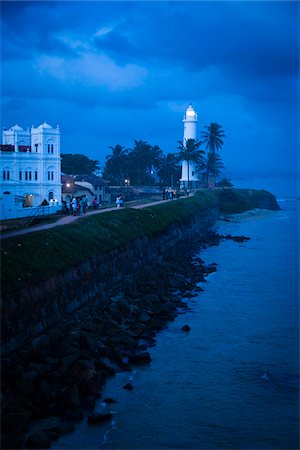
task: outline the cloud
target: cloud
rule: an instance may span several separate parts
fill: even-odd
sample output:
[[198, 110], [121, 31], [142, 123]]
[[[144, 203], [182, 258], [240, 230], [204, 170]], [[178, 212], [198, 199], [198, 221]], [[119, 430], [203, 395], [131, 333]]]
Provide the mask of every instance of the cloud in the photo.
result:
[[99, 86], [104, 86], [111, 90], [117, 90], [136, 87], [142, 84], [147, 74], [147, 70], [134, 64], [128, 64], [123, 67], [118, 66], [114, 61], [104, 54], [97, 54], [85, 53], [80, 57], [71, 61], [66, 61], [62, 58], [48, 56], [43, 54], [37, 59], [36, 64], [37, 69], [41, 74], [53, 77], [63, 81], [69, 81], [78, 85], [78, 89], [82, 85], [89, 85], [95, 87]]
[[[2, 18], [2, 106], [4, 126], [10, 126], [17, 122], [25, 127], [45, 121], [61, 125], [64, 153], [71, 152], [76, 146], [93, 159], [104, 158], [110, 145], [117, 143], [127, 146], [136, 138], [160, 145], [165, 151], [175, 151], [178, 139], [182, 138], [182, 116], [188, 103], [192, 102], [198, 111], [200, 128], [212, 120], [222, 124], [228, 137], [224, 146], [224, 155], [226, 166], [242, 164], [243, 158], [247, 165], [256, 167], [255, 155], [266, 166], [271, 154], [273, 167], [277, 163], [294, 166], [297, 152], [299, 109], [299, 42], [298, 38], [299, 4], [292, 2], [197, 1], [193, 2], [58, 2], [26, 2], [1, 2]], [[111, 117], [115, 119], [112, 128]]]

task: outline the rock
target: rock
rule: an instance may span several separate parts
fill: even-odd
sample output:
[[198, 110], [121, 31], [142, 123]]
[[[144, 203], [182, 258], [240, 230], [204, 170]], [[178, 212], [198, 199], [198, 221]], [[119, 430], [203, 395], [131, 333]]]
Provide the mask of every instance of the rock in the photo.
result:
[[35, 353], [44, 353], [48, 350], [50, 343], [50, 337], [47, 335], [40, 335], [32, 340], [31, 344], [32, 348]]
[[110, 397], [104, 399], [103, 398], [102, 403], [111, 404], [116, 403], [116, 400]]
[[54, 432], [44, 431], [39, 431], [41, 432], [36, 432], [29, 435], [27, 439], [26, 446], [26, 448], [31, 449], [50, 449], [51, 447], [51, 440], [53, 440], [57, 438], [58, 437], [58, 433]]
[[89, 411], [93, 411], [96, 405], [96, 398], [93, 396], [87, 396], [89, 397], [85, 397], [83, 401], [83, 406], [85, 410]]
[[15, 404], [6, 407], [2, 412], [1, 427], [3, 432], [7, 433], [8, 435], [14, 433], [17, 435], [21, 435], [23, 431], [25, 431], [30, 421], [31, 417], [31, 412]]
[[158, 304], [160, 303], [160, 299], [158, 295], [156, 294], [148, 294], [144, 296], [145, 303], [149, 304], [147, 303], [154, 304]]
[[116, 373], [116, 369], [113, 366], [108, 358], [104, 357], [105, 358], [100, 358], [95, 361], [95, 368], [98, 370], [106, 371], [109, 375], [113, 375]]
[[151, 361], [151, 357], [149, 353], [150, 352], [144, 351], [143, 352], [139, 352], [129, 357], [129, 363], [136, 364], [145, 364], [150, 362]]
[[99, 375], [100, 376], [95, 376], [86, 380], [82, 381], [83, 382], [79, 385], [79, 389], [82, 396], [88, 396], [92, 395], [98, 397], [99, 399], [100, 395], [101, 381], [101, 376]]
[[16, 382], [16, 387], [19, 392], [26, 397], [29, 397], [33, 395], [36, 389], [36, 385], [40, 376], [38, 372], [36, 371], [24, 371], [20, 379]]
[[56, 429], [55, 427], [55, 432], [56, 430], [58, 434], [63, 434], [68, 432], [72, 432], [74, 429], [75, 428], [73, 423], [71, 422], [64, 421], [57, 425]]
[[80, 408], [73, 408], [70, 410], [65, 411], [65, 415], [69, 420], [74, 421], [78, 421], [82, 420], [83, 416], [83, 410], [80, 406]]
[[65, 403], [67, 407], [80, 407], [81, 405], [81, 401], [78, 388], [75, 384], [71, 384], [73, 385], [67, 387], [63, 389], [62, 394], [64, 402]]
[[186, 332], [189, 332], [190, 331], [190, 327], [187, 325], [185, 325], [180, 329]]
[[96, 344], [93, 339], [90, 333], [85, 331], [84, 333], [83, 330], [80, 334], [79, 338], [79, 342], [80, 348], [84, 348], [88, 350], [93, 351], [96, 349]]
[[95, 366], [93, 362], [89, 360], [78, 360], [73, 364], [72, 369], [72, 375], [77, 384], [87, 380], [88, 380], [94, 377], [96, 373], [95, 368]]
[[111, 419], [112, 417], [112, 413], [108, 412], [106, 413], [96, 413], [88, 416], [87, 420], [88, 424], [97, 424], [102, 423]]
[[133, 390], [134, 388], [132, 384], [130, 383], [128, 383], [124, 385], [123, 388], [123, 389], [128, 390]]
[[150, 315], [143, 311], [140, 315], [137, 320], [140, 323], [146, 323], [150, 321], [151, 319]]

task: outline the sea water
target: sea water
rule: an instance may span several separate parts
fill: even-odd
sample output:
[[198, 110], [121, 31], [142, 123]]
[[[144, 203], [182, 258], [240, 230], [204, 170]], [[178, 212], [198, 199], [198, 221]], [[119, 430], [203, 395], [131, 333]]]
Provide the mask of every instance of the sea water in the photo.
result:
[[[218, 222], [216, 229], [220, 234], [244, 235], [250, 237], [249, 241], [242, 243], [225, 240], [218, 246], [201, 251], [200, 256], [207, 263], [217, 263], [217, 271], [200, 284], [205, 290], [188, 301], [189, 311], [180, 315], [166, 329], [159, 333], [156, 346], [150, 349], [152, 360], [150, 365], [138, 368], [131, 372], [120, 373], [108, 382], [103, 391], [103, 397], [113, 397], [118, 402], [109, 406], [113, 413], [113, 421], [101, 426], [89, 426], [84, 419], [73, 433], [64, 436], [51, 447], [61, 449], [271, 449], [283, 450], [299, 448], [299, 252], [299, 201], [280, 201], [281, 211], [257, 211], [235, 216], [232, 222]], [[134, 385], [134, 391], [126, 391], [121, 387], [129, 381]], [[180, 329], [187, 323], [191, 329], [187, 334]], [[96, 410], [100, 410], [103, 405], [98, 404]]]

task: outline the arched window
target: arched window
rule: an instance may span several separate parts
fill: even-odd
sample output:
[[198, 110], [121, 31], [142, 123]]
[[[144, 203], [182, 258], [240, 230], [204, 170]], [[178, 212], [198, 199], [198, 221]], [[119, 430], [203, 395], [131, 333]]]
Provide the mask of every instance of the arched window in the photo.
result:
[[49, 192], [48, 197], [49, 202], [51, 200], [53, 200], [54, 196], [53, 192]]

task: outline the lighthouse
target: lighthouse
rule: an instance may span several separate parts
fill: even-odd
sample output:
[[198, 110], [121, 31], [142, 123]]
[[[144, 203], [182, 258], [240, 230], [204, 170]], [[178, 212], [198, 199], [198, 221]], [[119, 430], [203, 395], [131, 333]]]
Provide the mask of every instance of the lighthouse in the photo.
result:
[[[196, 128], [198, 119], [197, 118], [197, 114], [194, 109], [192, 105], [190, 104], [187, 109], [183, 118], [184, 128], [183, 143], [185, 144], [188, 139], [196, 139]], [[198, 176], [196, 172], [196, 164], [192, 161], [182, 161], [180, 184], [182, 188], [188, 187], [188, 181], [190, 181], [190, 186], [194, 187], [198, 186], [199, 182]]]

